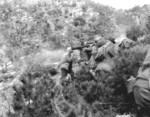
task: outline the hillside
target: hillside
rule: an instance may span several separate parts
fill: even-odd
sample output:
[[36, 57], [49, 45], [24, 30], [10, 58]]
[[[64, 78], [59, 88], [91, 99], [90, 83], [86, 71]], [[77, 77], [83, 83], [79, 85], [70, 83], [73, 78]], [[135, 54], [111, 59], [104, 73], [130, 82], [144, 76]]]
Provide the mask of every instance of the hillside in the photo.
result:
[[[48, 2], [44, 0], [40, 2], [34, 1], [30, 4], [29, 1], [19, 0], [7, 0], [0, 3], [0, 82], [0, 116], [5, 117], [46, 117], [50, 116], [55, 117], [114, 117], [118, 114], [135, 114], [135, 107], [133, 97], [129, 97], [127, 91], [126, 82], [130, 76], [136, 77], [138, 70], [141, 66], [149, 46], [150, 40], [150, 5], [145, 5], [142, 7], [135, 7], [129, 10], [117, 10], [111, 7], [95, 3], [89, 0], [51, 0]], [[54, 69], [69, 46], [74, 47], [80, 46], [80, 42], [88, 42], [92, 41], [97, 37], [101, 37], [105, 39], [111, 38], [115, 38], [119, 44], [123, 39], [128, 38], [135, 41], [136, 45], [125, 52], [121, 49], [117, 50], [121, 53], [115, 55], [114, 59], [106, 61], [107, 62], [101, 65], [108, 66], [114, 71], [98, 77], [102, 80], [96, 80], [87, 72], [81, 70], [77, 78], [75, 78], [71, 81], [64, 81], [64, 86], [61, 87], [59, 83], [60, 77], [60, 72], [54, 78], [49, 74], [57, 72]], [[75, 65], [74, 69], [78, 71], [79, 67]], [[115, 68], [111, 68], [114, 64]]]

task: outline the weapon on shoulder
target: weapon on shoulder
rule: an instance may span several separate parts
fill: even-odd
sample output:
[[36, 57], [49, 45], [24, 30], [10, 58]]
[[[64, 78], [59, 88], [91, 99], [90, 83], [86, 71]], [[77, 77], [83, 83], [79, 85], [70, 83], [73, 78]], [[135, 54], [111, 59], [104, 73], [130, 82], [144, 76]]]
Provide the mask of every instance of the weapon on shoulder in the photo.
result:
[[87, 45], [77, 47], [73, 47], [72, 50], [76, 50], [79, 49], [80, 50], [86, 47], [87, 47], [91, 46], [87, 44]]
[[94, 42], [87, 42], [88, 45], [93, 46], [97, 43]]
[[86, 44], [95, 44], [95, 42], [93, 41], [89, 42], [86, 42]]

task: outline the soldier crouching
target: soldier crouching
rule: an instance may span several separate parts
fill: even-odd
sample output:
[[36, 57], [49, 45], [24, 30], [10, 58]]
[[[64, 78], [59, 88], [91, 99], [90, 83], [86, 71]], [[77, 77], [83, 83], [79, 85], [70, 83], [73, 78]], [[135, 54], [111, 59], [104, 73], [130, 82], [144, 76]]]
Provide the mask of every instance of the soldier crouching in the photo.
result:
[[64, 80], [68, 80], [72, 77], [70, 76], [73, 76], [72, 68], [73, 58], [72, 52], [73, 52], [71, 47], [68, 47], [67, 50], [67, 52], [65, 52], [61, 59], [60, 63], [58, 64], [57, 69], [60, 69], [61, 74], [61, 78], [59, 78], [63, 81]]

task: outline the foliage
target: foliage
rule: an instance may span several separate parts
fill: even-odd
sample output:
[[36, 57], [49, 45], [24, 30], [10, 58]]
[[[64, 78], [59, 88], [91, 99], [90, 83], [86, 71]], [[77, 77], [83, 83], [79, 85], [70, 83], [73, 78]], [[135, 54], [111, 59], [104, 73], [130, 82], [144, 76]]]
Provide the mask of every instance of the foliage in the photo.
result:
[[[138, 69], [142, 64], [144, 58], [146, 54], [146, 49], [143, 48], [142, 45], [138, 45], [133, 48], [123, 51], [118, 55], [114, 59], [115, 66], [113, 70], [115, 72], [107, 72], [101, 71], [97, 78], [95, 78], [87, 71], [81, 70], [76, 77], [74, 77], [70, 80], [64, 80], [62, 83], [62, 87], [57, 87], [53, 79], [48, 75], [50, 72], [50, 68], [44, 67], [34, 64], [29, 63], [29, 67], [22, 76], [21, 81], [25, 84], [20, 90], [16, 89], [16, 94], [14, 99], [14, 105], [15, 109], [20, 109], [24, 111], [24, 112], [29, 114], [25, 116], [45, 116], [58, 113], [58, 111], [60, 115], [73, 116], [85, 116], [89, 116], [90, 114], [94, 117], [107, 115], [111, 115], [111, 116], [117, 112], [118, 113], [131, 112], [134, 106], [134, 100], [132, 96], [131, 97], [127, 94], [126, 81], [130, 76], [136, 77]], [[30, 102], [31, 100], [31, 104], [27, 104]], [[51, 102], [53, 101], [57, 104]], [[28, 111], [32, 109], [32, 111]]]
[[[38, 46], [42, 47], [44, 46], [49, 47], [53, 45], [56, 45], [52, 48], [65, 47], [69, 45], [67, 44], [72, 45], [76, 44], [81, 40], [99, 34], [104, 36], [113, 32], [115, 27], [115, 24], [111, 17], [110, 13], [108, 14], [102, 14], [97, 10], [93, 10], [90, 5], [87, 8], [84, 1], [60, 1], [56, 2], [52, 0], [50, 1], [52, 2], [46, 2], [30, 5], [27, 6], [23, 5], [23, 2], [13, 1], [10, 3], [5, 1], [0, 7], [1, 11], [1, 18], [0, 16], [1, 24], [1, 31], [5, 38], [7, 43], [14, 47], [18, 47], [20, 48], [24, 47], [28, 48], [33, 48]], [[106, 8], [101, 5], [102, 9]]]
[[21, 78], [20, 80], [22, 81], [23, 85], [21, 88], [16, 88], [18, 87], [14, 86], [14, 90], [17, 92], [14, 95], [14, 102], [13, 107], [15, 111], [15, 113], [9, 116], [13, 116], [13, 115], [18, 116], [20, 116], [16, 114], [20, 111], [22, 115], [26, 117], [32, 117], [37, 116], [35, 117], [47, 116], [51, 116], [56, 113], [55, 112], [53, 105], [53, 98], [55, 94], [54, 91], [55, 82], [53, 81], [49, 75], [50, 71], [50, 68], [44, 68], [38, 65], [36, 66], [35, 64], [34, 66], [30, 65], [26, 71], [20, 76]]
[[126, 31], [126, 36], [131, 39], [135, 41], [137, 41], [138, 37], [145, 35], [144, 34], [144, 33], [143, 29], [139, 26], [133, 25], [134, 26], [130, 26], [132, 27]]
[[114, 11], [114, 9], [108, 6], [103, 5], [95, 3], [90, 0], [87, 0], [86, 5], [93, 9], [94, 12], [98, 14], [98, 19], [97, 17], [96, 22], [92, 22], [97, 25], [94, 25], [94, 27], [96, 30], [96, 34], [100, 34], [101, 36], [106, 37], [110, 35], [116, 31], [117, 24], [116, 23], [115, 19], [113, 15]]
[[[7, 57], [12, 61], [17, 62], [22, 56], [33, 55], [32, 62], [28, 62], [27, 68], [21, 76], [20, 79], [23, 83], [22, 88], [13, 87], [16, 92], [13, 99], [15, 113], [10, 115], [16, 117], [22, 115], [26, 117], [56, 116], [76, 117], [84, 116], [86, 117], [90, 116], [94, 117], [105, 116], [115, 116], [116, 113], [130, 112], [133, 106], [133, 98], [128, 96], [126, 88], [126, 80], [131, 76], [137, 77], [137, 72], [143, 61], [146, 52], [145, 45], [140, 44], [128, 50], [122, 51], [111, 61], [115, 63], [115, 67], [112, 72], [99, 71], [99, 75], [95, 78], [88, 72], [83, 69], [78, 73], [78, 76], [71, 78], [71, 81], [63, 81], [62, 86], [56, 85], [55, 81], [50, 74], [51, 70], [51, 67], [46, 67], [38, 64], [59, 61], [64, 51], [55, 51], [49, 52], [45, 50], [52, 49], [65, 48], [68, 46], [77, 46], [81, 41], [92, 40], [97, 36], [108, 37], [113, 34], [118, 26], [122, 25], [127, 26], [127, 25], [136, 24], [135, 19], [140, 11], [138, 6], [128, 11], [116, 11], [111, 7], [93, 3], [92, 1], [70, 0], [52, 0], [48, 2], [42, 2], [25, 6], [22, 1], [16, 0], [11, 2], [6, 1], [0, 5], [0, 24], [1, 28], [0, 32], [4, 37], [3, 41], [5, 42], [8, 47], [5, 52]], [[142, 25], [133, 25], [126, 33], [127, 37], [135, 41], [144, 34]], [[149, 36], [146, 37], [143, 43], [144, 44], [149, 42]], [[146, 26], [149, 31], [149, 18]], [[49, 61], [45, 61], [45, 57], [49, 59]], [[143, 10], [147, 12], [147, 9]], [[41, 50], [41, 53], [38, 51]]]
[[115, 74], [114, 73], [114, 78], [113, 82], [115, 83], [114, 87], [116, 96], [117, 96], [115, 100], [116, 100], [120, 101], [117, 103], [119, 108], [119, 110], [125, 111], [129, 111], [133, 108], [134, 104], [134, 100], [133, 96], [128, 95], [126, 86], [126, 82], [130, 77], [131, 76], [136, 77], [139, 69], [141, 67], [146, 55], [147, 49], [144, 45], [138, 45], [128, 50], [123, 51], [117, 56], [116, 56], [114, 60], [115, 64], [115, 69], [113, 70]]
[[131, 14], [124, 12], [126, 11], [119, 10], [115, 12], [114, 11], [114, 15], [116, 22], [116, 24], [119, 25], [117, 26], [122, 25], [127, 27], [135, 23], [135, 21]]

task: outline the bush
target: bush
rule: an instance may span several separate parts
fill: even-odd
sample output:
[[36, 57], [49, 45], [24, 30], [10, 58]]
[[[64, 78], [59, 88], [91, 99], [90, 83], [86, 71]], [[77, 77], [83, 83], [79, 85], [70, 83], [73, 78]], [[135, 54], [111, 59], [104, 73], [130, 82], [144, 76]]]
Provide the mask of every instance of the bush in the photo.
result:
[[138, 37], [143, 36], [144, 35], [144, 31], [143, 31], [142, 27], [134, 25], [132, 26], [128, 29], [127, 28], [126, 35], [126, 36], [134, 41], [137, 41]]
[[[121, 113], [128, 112], [131, 110], [134, 101], [128, 96], [125, 81], [131, 76], [137, 77], [137, 72], [143, 61], [146, 51], [140, 44], [128, 50], [122, 52], [118, 55], [112, 60], [115, 64], [115, 68], [113, 69], [113, 73], [105, 72], [103, 70], [96, 80], [89, 72], [83, 70], [79, 73], [77, 77], [73, 77], [71, 81], [64, 81], [62, 87], [56, 86], [54, 81], [48, 73], [56, 74], [56, 71], [50, 70], [52, 68], [48, 68], [41, 65], [33, 64], [32, 62], [28, 64], [27, 68], [21, 76], [21, 80], [24, 84], [22, 88], [13, 87], [16, 92], [14, 96], [13, 106], [16, 113], [9, 115], [17, 117], [20, 113], [25, 117], [31, 117], [52, 116], [52, 117], [64, 115], [66, 114], [67, 117], [76, 117], [83, 116], [88, 117], [91, 112], [92, 117], [107, 116], [114, 116], [115, 112]], [[46, 47], [52, 44], [54, 49], [68, 46], [69, 45], [74, 45], [82, 39], [94, 39], [95, 34], [105, 36], [114, 32], [115, 26], [115, 22], [108, 16], [112, 16], [111, 9], [103, 7], [99, 9], [99, 5], [93, 4], [89, 5], [95, 9], [94, 15], [99, 14], [98, 16], [85, 16], [80, 16], [72, 19], [72, 16], [65, 16], [62, 11], [64, 10], [63, 4], [61, 3], [62, 7], [58, 7], [55, 3], [54, 6], [50, 6], [50, 4], [42, 4], [32, 5], [28, 7], [21, 7], [14, 9], [8, 2], [8, 8], [1, 6], [1, 10], [10, 9], [9, 13], [2, 13], [7, 18], [1, 18], [1, 20], [4, 19], [2, 24], [3, 34], [7, 41], [12, 47], [7, 51], [6, 55], [13, 61], [18, 61], [21, 56], [33, 54], [37, 49], [37, 45], [42, 47], [46, 45]], [[32, 58], [31, 56], [33, 62], [42, 64], [43, 61], [46, 64], [50, 62], [55, 62], [59, 60], [64, 52], [65, 51], [59, 50], [49, 52], [44, 50]], [[133, 25], [126, 33], [127, 37], [133, 39], [131, 40], [137, 41], [137, 38], [144, 34], [142, 29], [138, 26]], [[68, 6], [71, 11], [66, 12], [66, 14], [74, 13], [72, 12], [75, 10]], [[150, 42], [148, 36], [144, 43]], [[9, 20], [12, 19], [11, 15], [17, 19], [15, 20]], [[84, 10], [88, 13], [88, 8]], [[54, 103], [54, 100], [58, 100], [58, 102]], [[68, 24], [64, 23], [68, 20]], [[17, 12], [15, 12], [19, 10], [20, 14]], [[75, 3], [73, 7], [76, 7]], [[21, 52], [17, 51], [21, 49]], [[49, 61], [46, 61], [48, 57]], [[21, 14], [26, 14], [25, 16]], [[28, 18], [24, 19], [21, 18]]]
[[[105, 116], [109, 116], [113, 117], [115, 114], [113, 116], [113, 113], [116, 113], [111, 110], [111, 105], [113, 104], [109, 103], [109, 99], [110, 101], [114, 91], [115, 90], [111, 89], [111, 85], [112, 84], [108, 85], [110, 82], [110, 78], [109, 80], [108, 76], [99, 76], [99, 78], [103, 80], [99, 81], [97, 81], [90, 73], [83, 70], [83, 71], [78, 74], [78, 77], [74, 77], [71, 86], [75, 88], [72, 89], [70, 87], [68, 91], [67, 92], [66, 90], [64, 95], [70, 95], [73, 91], [74, 96], [68, 96], [69, 99], [72, 98], [70, 103], [74, 104], [73, 105], [79, 104], [82, 106], [80, 107], [85, 107], [82, 109], [82, 108], [79, 110], [79, 112], [83, 111], [86, 112], [85, 116], [87, 116], [88, 117], [91, 113], [92, 117]], [[74, 99], [74, 101], [72, 100], [76, 97], [78, 97], [76, 101]], [[76, 113], [77, 117], [80, 115]], [[109, 76], [111, 75], [113, 74], [109, 74]], [[71, 91], [70, 93], [70, 90], [73, 90]], [[65, 89], [68, 87], [64, 88]], [[85, 114], [81, 114], [83, 115]]]
[[[23, 86], [20, 88], [18, 88], [14, 86], [14, 89], [16, 92], [14, 96], [13, 109], [14, 107], [15, 113], [9, 116], [12, 116], [18, 113], [22, 114], [25, 117], [38, 117], [45, 116], [43, 117], [51, 116], [55, 114], [55, 110], [53, 104], [53, 99], [55, 94], [54, 89], [55, 83], [51, 78], [49, 75], [50, 71], [50, 67], [49, 69], [38, 65], [30, 65], [26, 71], [21, 75], [21, 79], [19, 79], [23, 82]], [[15, 116], [17, 117], [17, 115]]]
[[[91, 113], [93, 117], [97, 117], [99, 115], [106, 115], [112, 114], [109, 109], [110, 109], [111, 104], [106, 105], [109, 96], [112, 96], [112, 92], [108, 86], [108, 81], [107, 83], [103, 83], [105, 78], [103, 78], [103, 82], [98, 82], [93, 78], [89, 72], [83, 71], [78, 78], [73, 78], [72, 81], [73, 82], [63, 81], [63, 86], [62, 88], [55, 85], [55, 82], [50, 78], [48, 73], [53, 72], [53, 68], [51, 71], [51, 67], [43, 67], [39, 65], [33, 64], [30, 63], [28, 67], [25, 72], [21, 75], [21, 80], [23, 83], [23, 87], [18, 89], [17, 87], [13, 87], [16, 92], [14, 96], [14, 100], [13, 105], [15, 112], [14, 114], [10, 114], [9, 116], [11, 117], [16, 116], [16, 117], [20, 115], [21, 113], [24, 117], [28, 117], [55, 116], [57, 116], [58, 113], [60, 117], [62, 113], [62, 115], [67, 115], [67, 117], [73, 117], [71, 116], [77, 117], [81, 115], [83, 115], [87, 116]], [[63, 94], [64, 98], [60, 96]], [[62, 94], [61, 92], [62, 89]]]
[[139, 69], [141, 67], [146, 55], [147, 50], [146, 46], [144, 49], [144, 45], [138, 45], [128, 50], [126, 50], [122, 51], [119, 55], [115, 57], [114, 61], [115, 63], [115, 67], [113, 71], [114, 71], [114, 76], [113, 83], [114, 81], [114, 86], [113, 88], [115, 89], [114, 93], [116, 96], [115, 100], [118, 100], [117, 105], [118, 105], [118, 109], [122, 111], [123, 112], [128, 112], [132, 109], [136, 109], [134, 107], [134, 100], [133, 95], [130, 97], [127, 92], [126, 81], [132, 76], [136, 77]]
[[[136, 77], [138, 69], [142, 64], [144, 58], [146, 54], [146, 49], [142, 45], [138, 45], [130, 49], [123, 51], [118, 55], [114, 59], [115, 66], [112, 72], [107, 72], [101, 71], [101, 72], [96, 80], [88, 71], [82, 70], [78, 73], [77, 77], [73, 77], [70, 81], [63, 80], [63, 87], [57, 87], [54, 82], [48, 74], [50, 73], [50, 66], [49, 68], [34, 64], [29, 63], [29, 68], [25, 71], [21, 78], [24, 85], [21, 89], [17, 90], [16, 88], [16, 94], [14, 100], [14, 108], [17, 112], [21, 110], [31, 116], [50, 116], [56, 113], [60, 115], [73, 116], [77, 117], [81, 115], [90, 115], [90, 112], [93, 117], [97, 117], [99, 115], [105, 116], [107, 115], [112, 116], [116, 113], [129, 113], [134, 107], [134, 100], [133, 95], [128, 95], [126, 85], [126, 80], [131, 76]], [[55, 105], [52, 101], [57, 100]], [[28, 111], [31, 110], [33, 111]]]

